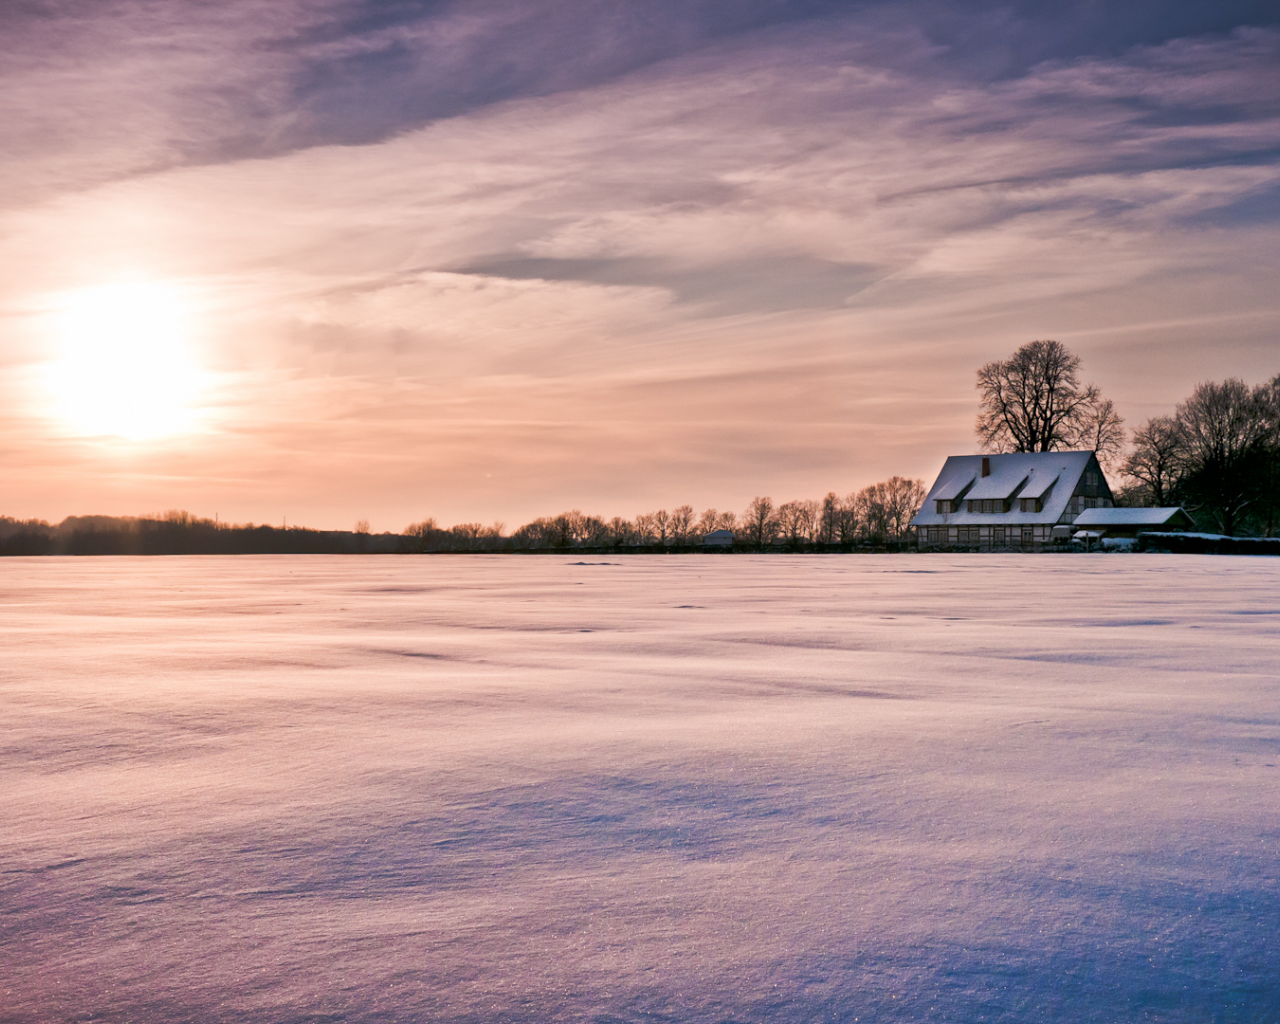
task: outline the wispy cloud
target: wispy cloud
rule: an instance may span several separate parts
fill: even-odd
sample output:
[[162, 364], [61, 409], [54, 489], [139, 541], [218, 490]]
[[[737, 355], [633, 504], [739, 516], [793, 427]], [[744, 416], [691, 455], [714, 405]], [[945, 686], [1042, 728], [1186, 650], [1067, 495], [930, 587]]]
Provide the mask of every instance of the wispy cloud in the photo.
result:
[[[520, 518], [557, 492], [583, 503], [688, 499], [730, 505], [754, 490], [844, 487], [896, 470], [925, 473], [942, 454], [968, 444], [972, 366], [1036, 335], [1075, 336], [1093, 374], [1136, 416], [1212, 370], [1202, 326], [1166, 329], [1159, 371], [1136, 375], [1154, 340], [1143, 324], [1214, 322], [1217, 348], [1233, 353], [1229, 372], [1256, 374], [1273, 358], [1266, 331], [1275, 310], [1265, 271], [1279, 236], [1267, 211], [1280, 183], [1280, 33], [1259, 27], [1194, 38], [975, 73], [912, 8], [879, 7], [766, 29], [746, 18], [732, 33], [654, 28], [652, 45], [623, 46], [638, 28], [593, 22], [600, 54], [555, 77], [556, 32], [518, 46], [532, 16], [516, 7], [441, 8], [431, 17], [356, 20], [362, 7], [316, 4], [263, 7], [254, 47], [283, 50], [280, 68], [232, 59], [212, 99], [175, 88], [173, 122], [95, 128], [92, 105], [70, 119], [85, 132], [29, 148], [9, 173], [35, 180], [42, 160], [60, 172], [2, 215], [3, 298], [11, 312], [38, 305], [39, 297], [122, 273], [178, 278], [203, 290], [206, 358], [233, 382], [219, 432], [186, 453], [219, 481], [223, 462], [258, 466], [284, 489], [325, 491], [324, 473], [357, 474], [388, 516], [414, 515], [424, 497], [402, 483], [408, 473], [440, 481], [432, 510], [446, 516]], [[453, 100], [432, 83], [454, 66], [476, 72], [485, 45], [523, 55], [506, 86], [459, 85]], [[180, 84], [216, 74], [165, 62], [179, 25], [129, 45]], [[11, 316], [10, 365], [41, 357], [36, 321]], [[62, 95], [50, 69], [83, 59], [70, 43], [23, 79], [46, 98]], [[101, 108], [134, 111], [135, 76], [123, 72]], [[362, 130], [348, 101], [367, 88], [381, 104]], [[405, 88], [380, 93], [369, 82], [388, 74]], [[464, 468], [500, 464], [498, 479]], [[207, 36], [210, 61], [228, 44]], [[239, 18], [225, 30], [245, 45]], [[133, 4], [121, 17], [155, 13]]]

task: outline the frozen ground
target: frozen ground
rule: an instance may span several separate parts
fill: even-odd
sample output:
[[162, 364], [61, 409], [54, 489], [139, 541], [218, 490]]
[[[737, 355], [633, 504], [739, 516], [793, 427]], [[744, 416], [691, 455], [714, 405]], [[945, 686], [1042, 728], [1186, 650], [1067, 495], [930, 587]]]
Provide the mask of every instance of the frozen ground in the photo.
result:
[[5, 559], [0, 567], [0, 1019], [9, 1022], [733, 1021], [1276, 1022], [1280, 1013], [1280, 559], [1173, 556], [926, 556], [766, 557], [350, 557]]

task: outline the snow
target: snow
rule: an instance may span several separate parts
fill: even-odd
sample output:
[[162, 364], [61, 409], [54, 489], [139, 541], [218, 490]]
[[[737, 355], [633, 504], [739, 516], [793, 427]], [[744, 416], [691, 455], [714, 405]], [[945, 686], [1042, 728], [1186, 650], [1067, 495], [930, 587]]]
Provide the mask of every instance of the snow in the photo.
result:
[[1180, 531], [1167, 533], [1151, 531], [1144, 534], [1149, 538], [1163, 538], [1186, 539], [1191, 538], [1210, 541], [1243, 542], [1265, 545], [1280, 545], [1280, 538], [1270, 537], [1242, 536], [1185, 531]]
[[1178, 506], [1171, 507], [1121, 507], [1085, 509], [1075, 519], [1074, 526], [1111, 526], [1115, 527], [1148, 525], [1153, 526], [1165, 525], [1175, 517], [1181, 519], [1187, 514]]
[[1251, 556], [926, 555], [625, 556], [594, 563], [555, 556], [322, 556], [0, 560], [0, 1018], [8, 1024], [70, 1020], [149, 1021], [1272, 1021], [1280, 1019], [1280, 850], [1280, 560]]

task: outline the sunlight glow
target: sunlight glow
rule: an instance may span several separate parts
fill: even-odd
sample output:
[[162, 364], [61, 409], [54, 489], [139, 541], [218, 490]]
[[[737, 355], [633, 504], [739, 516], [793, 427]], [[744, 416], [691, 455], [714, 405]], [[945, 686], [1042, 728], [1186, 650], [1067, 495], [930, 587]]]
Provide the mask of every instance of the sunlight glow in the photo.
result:
[[157, 282], [136, 282], [105, 285], [72, 293], [59, 303], [54, 317], [60, 355], [48, 368], [47, 383], [55, 415], [80, 434], [116, 436], [131, 440], [149, 440], [184, 432], [196, 426], [195, 401], [206, 387], [207, 376], [197, 363], [192, 350], [190, 302], [179, 287]]

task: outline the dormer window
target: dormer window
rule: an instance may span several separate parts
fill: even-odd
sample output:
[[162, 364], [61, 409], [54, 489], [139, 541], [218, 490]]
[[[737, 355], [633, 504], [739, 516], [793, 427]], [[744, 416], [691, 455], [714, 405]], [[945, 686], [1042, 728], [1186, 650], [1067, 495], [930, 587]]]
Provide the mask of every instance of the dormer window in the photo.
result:
[[1006, 511], [1006, 502], [1002, 499], [973, 499], [968, 502], [970, 513], [983, 513], [987, 514], [1002, 513]]
[[950, 500], [942, 499], [936, 500], [936, 510], [938, 514], [948, 514], [954, 511], [953, 507], [955, 503]]
[[1036, 513], [1043, 511], [1040, 499], [1034, 498], [1021, 498], [1021, 512]]

